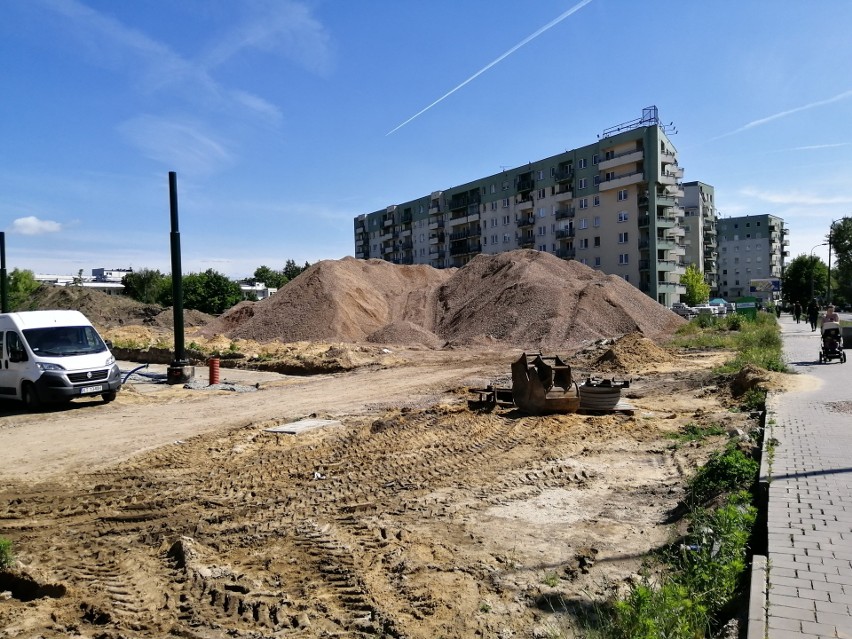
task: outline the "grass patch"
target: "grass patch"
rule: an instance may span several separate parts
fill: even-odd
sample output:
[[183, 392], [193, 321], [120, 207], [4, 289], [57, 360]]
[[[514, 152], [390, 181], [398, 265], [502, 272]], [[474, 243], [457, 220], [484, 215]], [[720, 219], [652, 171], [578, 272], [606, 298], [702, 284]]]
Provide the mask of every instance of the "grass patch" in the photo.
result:
[[640, 582], [633, 585], [625, 596], [611, 601], [604, 609], [592, 632], [613, 639], [694, 639], [711, 635], [721, 623], [720, 616], [727, 606], [738, 598], [748, 560], [748, 540], [758, 512], [750, 503], [751, 495], [745, 491], [732, 493], [717, 510], [694, 509], [688, 516], [690, 532], [677, 544], [664, 553], [656, 574], [646, 569]]
[[690, 480], [687, 485], [687, 503], [698, 504], [702, 503], [725, 492], [739, 491], [750, 487], [756, 477], [760, 464], [738, 448], [736, 442], [731, 441], [724, 450], [713, 453], [708, 460]]
[[782, 340], [775, 315], [759, 312], [754, 320], [735, 314], [722, 317], [707, 315], [701, 315], [680, 328], [671, 343], [675, 346], [683, 348], [695, 348], [707, 350], [728, 350], [735, 351], [736, 355], [713, 372], [723, 375], [734, 374], [749, 364], [771, 371], [788, 372], [782, 356]]
[[670, 433], [666, 435], [667, 438], [675, 440], [680, 443], [687, 443], [702, 440], [708, 437], [722, 435], [726, 432], [720, 425], [714, 424], [704, 427], [694, 423], [688, 423], [677, 433]]
[[12, 551], [12, 544], [10, 540], [0, 537], [0, 570], [4, 570], [10, 568], [14, 560], [14, 557]]

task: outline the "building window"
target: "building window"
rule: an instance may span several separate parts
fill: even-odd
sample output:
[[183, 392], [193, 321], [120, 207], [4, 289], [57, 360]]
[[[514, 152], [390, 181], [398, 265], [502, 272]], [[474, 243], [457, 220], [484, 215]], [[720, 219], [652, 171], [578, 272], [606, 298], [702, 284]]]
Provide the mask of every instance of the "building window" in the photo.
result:
[[618, 193], [617, 197], [618, 201], [626, 201], [628, 198], [628, 191], [627, 189], [623, 189], [618, 191]]
[[615, 179], [615, 172], [611, 171], [605, 173], [605, 180], [608, 181]]
[[509, 243], [511, 238], [510, 234], [504, 234], [503, 239], [503, 243]]
[[538, 217], [541, 218], [545, 217], [547, 214], [547, 209], [544, 207], [540, 207], [538, 210]]
[[628, 243], [628, 232], [622, 232], [618, 234], [618, 243], [620, 244], [624, 244]]
[[614, 151], [612, 150], [607, 150], [605, 153], [605, 160], [609, 160], [614, 158]]
[[587, 259], [585, 258], [581, 258], [579, 261], [581, 264], [586, 265], [587, 265]]
[[539, 189], [538, 192], [538, 197], [539, 199], [543, 199], [546, 197], [546, 193], [545, 189]]
[[578, 160], [578, 169], [583, 169], [587, 168], [587, 162], [586, 158], [582, 158]]
[[490, 186], [490, 190], [491, 194], [497, 193], [496, 192], [496, 184], [494, 183], [493, 182]]
[[486, 246], [488, 244], [488, 240], [487, 236], [486, 236], [482, 238], [482, 242], [483, 246]]
[[623, 222], [627, 222], [629, 218], [628, 212], [626, 211], [621, 211], [619, 212], [618, 213], [617, 222], [621, 223]]
[[599, 158], [598, 154], [594, 154], [593, 157], [593, 164], [596, 165], [598, 164]]
[[621, 253], [623, 254], [619, 254], [619, 265], [627, 265], [629, 261], [629, 254], [627, 253]]
[[508, 208], [509, 206], [509, 198], [504, 198], [502, 202], [503, 209], [504, 208]]
[[580, 198], [579, 203], [579, 207], [580, 209], [584, 209], [588, 208], [588, 198]]
[[498, 235], [496, 234], [492, 234], [491, 239], [492, 244], [497, 244], [498, 242]]
[[594, 185], [597, 186], [600, 184], [600, 177], [599, 175], [595, 175], [593, 181]]
[[588, 249], [589, 246], [589, 242], [588, 238], [580, 238], [578, 242], [578, 248], [581, 249]]
[[545, 226], [542, 226], [538, 227], [538, 234], [539, 236], [543, 236], [547, 234], [547, 227]]
[[601, 245], [601, 240], [600, 236], [595, 236], [593, 239], [593, 246], [596, 247], [600, 247]]
[[581, 218], [579, 221], [578, 228], [581, 229], [587, 229], [588, 227], [588, 220], [585, 218]]
[[539, 180], [543, 180], [544, 178], [544, 172], [543, 170], [539, 170], [538, 172], [537, 170], [537, 179]]
[[545, 243], [544, 245], [540, 245], [538, 246], [538, 250], [541, 252], [547, 252], [547, 246]]
[[491, 210], [493, 211], [497, 209], [497, 201], [495, 200], [490, 203]]
[[594, 264], [595, 268], [599, 268], [601, 265], [601, 258], [598, 256], [597, 255], [594, 259]]
[[593, 206], [600, 206], [600, 197], [599, 195], [595, 195], [593, 198]]
[[600, 227], [601, 223], [601, 219], [600, 216], [595, 216], [593, 219], [593, 226], [596, 228]]
[[587, 188], [587, 178], [580, 178], [578, 182], [578, 188], [581, 189]]
[[510, 224], [511, 220], [511, 218], [509, 215], [505, 215], [504, 217], [503, 215], [503, 225], [507, 225]]

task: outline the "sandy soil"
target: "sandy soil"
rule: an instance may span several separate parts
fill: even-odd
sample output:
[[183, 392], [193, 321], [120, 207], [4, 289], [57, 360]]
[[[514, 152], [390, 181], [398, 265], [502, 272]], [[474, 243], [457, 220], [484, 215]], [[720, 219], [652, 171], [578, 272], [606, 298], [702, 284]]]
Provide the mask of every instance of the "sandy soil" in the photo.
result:
[[[757, 425], [747, 414], [730, 410], [731, 395], [708, 374], [722, 355], [679, 354], [628, 373], [633, 382], [624, 395], [636, 409], [631, 413], [529, 417], [510, 409], [470, 411], [467, 388], [507, 382], [515, 351], [478, 350], [382, 352], [376, 363], [343, 373], [299, 378], [268, 373], [222, 370], [221, 377], [243, 391], [192, 389], [156, 384], [134, 376], [112, 404], [81, 400], [64, 410], [27, 415], [12, 404], [0, 405], [0, 535], [12, 540], [18, 564], [0, 580], [0, 637], [389, 637], [573, 637], [572, 613], [604, 598], [632, 579], [646, 553], [673, 539], [684, 479], [726, 436], [685, 444], [668, 437], [689, 423], [747, 430]], [[266, 428], [307, 417], [335, 420], [335, 424], [294, 435], [271, 434]], [[594, 371], [595, 352], [572, 360], [577, 378]]]

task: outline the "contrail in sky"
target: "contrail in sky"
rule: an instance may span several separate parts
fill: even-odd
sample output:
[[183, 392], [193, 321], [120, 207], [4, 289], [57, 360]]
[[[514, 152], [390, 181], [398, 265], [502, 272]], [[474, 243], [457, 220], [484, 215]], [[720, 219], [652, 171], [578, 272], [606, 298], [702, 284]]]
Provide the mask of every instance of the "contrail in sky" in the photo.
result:
[[852, 97], [852, 90], [848, 90], [825, 100], [814, 102], [792, 109], [780, 112], [748, 123], [733, 131], [716, 137], [711, 140], [716, 140], [740, 133], [747, 130], [793, 114], [829, 104], [851, 97]]
[[558, 24], [586, 5], [593, 1], [591, 0], [581, 0], [581, 1], [532, 34], [490, 63], [432, 103], [387, 133], [387, 137], [415, 119], [454, 93], [497, 64], [531, 41]]

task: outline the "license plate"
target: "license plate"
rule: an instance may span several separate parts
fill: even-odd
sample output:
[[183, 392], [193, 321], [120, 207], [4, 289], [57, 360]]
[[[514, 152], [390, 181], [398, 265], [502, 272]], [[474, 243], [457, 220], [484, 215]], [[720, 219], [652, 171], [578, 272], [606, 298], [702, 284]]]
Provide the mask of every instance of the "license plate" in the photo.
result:
[[86, 394], [102, 392], [104, 386], [100, 385], [96, 385], [94, 386], [90, 386], [81, 388], [80, 391], [81, 394]]

